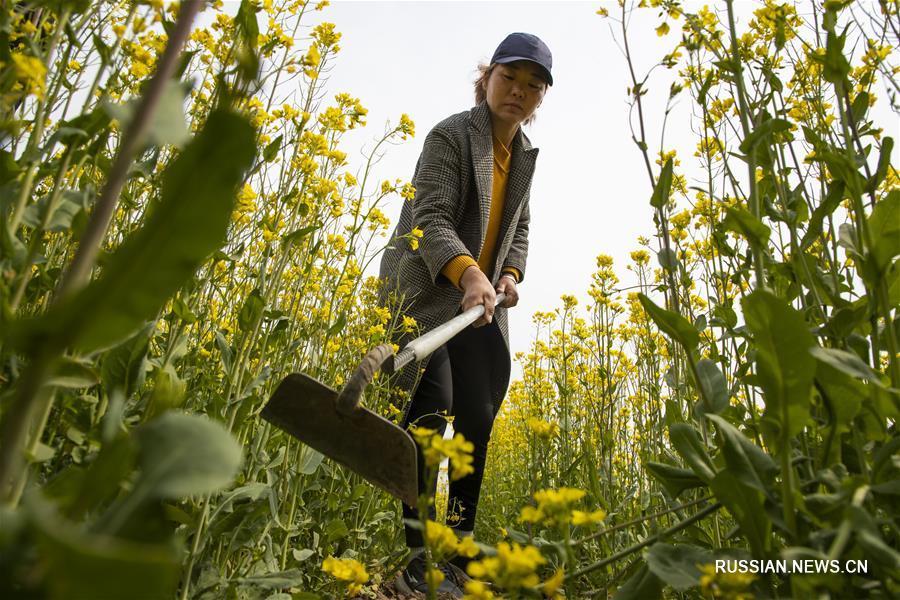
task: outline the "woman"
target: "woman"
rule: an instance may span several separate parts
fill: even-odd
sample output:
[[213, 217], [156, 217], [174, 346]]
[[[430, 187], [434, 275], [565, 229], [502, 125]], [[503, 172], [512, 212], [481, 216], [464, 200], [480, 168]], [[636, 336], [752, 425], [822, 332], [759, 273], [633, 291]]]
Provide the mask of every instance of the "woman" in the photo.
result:
[[[435, 126], [427, 136], [413, 178], [415, 198], [404, 205], [394, 237], [397, 243], [383, 255], [380, 274], [386, 283], [385, 290], [403, 296], [403, 313], [416, 319], [422, 334], [453, 317], [456, 312], [484, 304], [485, 316], [434, 352], [421, 366], [412, 365], [401, 372], [397, 384], [412, 397], [404, 422], [443, 431], [447, 423], [441, 413], [454, 415], [453, 429], [474, 444], [473, 473], [451, 483], [449, 512], [458, 536], [472, 536], [492, 424], [506, 391], [511, 369], [506, 310], [518, 304], [518, 284], [523, 281], [528, 247], [529, 193], [537, 152], [520, 128], [531, 120], [552, 81], [550, 51], [538, 37], [524, 33], [512, 33], [503, 40], [475, 84], [476, 108], [451, 116]], [[405, 532], [411, 558], [396, 583], [401, 592], [426, 591], [422, 532], [407, 525]], [[439, 565], [446, 575], [439, 591], [461, 597], [459, 573], [447, 565]], [[414, 226], [424, 232], [416, 249], [408, 241]], [[419, 519], [416, 510], [404, 505], [404, 518]], [[419, 454], [419, 483], [424, 486], [423, 461]], [[497, 293], [506, 293], [505, 301], [494, 308]], [[415, 384], [419, 369], [425, 367], [420, 380]]]

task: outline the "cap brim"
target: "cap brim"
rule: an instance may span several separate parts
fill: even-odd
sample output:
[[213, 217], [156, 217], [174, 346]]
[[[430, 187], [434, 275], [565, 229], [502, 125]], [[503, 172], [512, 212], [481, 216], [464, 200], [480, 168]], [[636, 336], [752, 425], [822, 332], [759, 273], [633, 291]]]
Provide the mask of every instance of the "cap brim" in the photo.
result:
[[496, 59], [494, 62], [500, 64], [505, 64], [518, 61], [528, 61], [538, 66], [541, 70], [549, 86], [553, 86], [553, 79], [551, 73], [542, 65], [538, 62], [528, 57], [516, 56], [511, 56], [509, 57], [504, 57]]

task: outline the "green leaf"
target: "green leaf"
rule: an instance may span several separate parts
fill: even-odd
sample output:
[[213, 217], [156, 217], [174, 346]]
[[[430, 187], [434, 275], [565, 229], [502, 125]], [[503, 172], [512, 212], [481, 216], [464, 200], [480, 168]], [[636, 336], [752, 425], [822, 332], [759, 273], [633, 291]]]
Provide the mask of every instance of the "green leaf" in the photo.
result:
[[700, 338], [699, 333], [689, 321], [677, 313], [664, 309], [658, 306], [644, 294], [639, 292], [638, 296], [641, 303], [647, 313], [659, 328], [663, 332], [683, 346], [688, 352], [696, 349]]
[[669, 201], [670, 192], [673, 176], [673, 159], [669, 158], [664, 165], [654, 188], [650, 203], [653, 208], [662, 208]]
[[767, 494], [779, 469], [771, 457], [721, 416], [709, 414], [706, 417], [714, 423], [721, 437], [723, 453], [727, 468], [744, 484]]
[[240, 487], [223, 494], [215, 510], [209, 518], [209, 523], [215, 523], [218, 516], [232, 512], [236, 503], [243, 501], [255, 502], [261, 498], [268, 497], [272, 494], [273, 490], [270, 486], [262, 483], [255, 482]]
[[[151, 120], [139, 142], [139, 146], [159, 146], [172, 145], [180, 148], [191, 136], [185, 120], [184, 105], [189, 86], [181, 82], [169, 81], [165, 86]], [[109, 116], [119, 121], [123, 130], [127, 130], [140, 100], [134, 99], [123, 105], [109, 104], [104, 107]]]
[[142, 385], [145, 374], [145, 361], [151, 337], [155, 329], [155, 323], [151, 322], [135, 335], [104, 354], [101, 363], [101, 379], [108, 394], [117, 389], [121, 389], [126, 397], [130, 397], [135, 390]]
[[302, 562], [315, 554], [315, 551], [309, 548], [300, 550], [292, 549], [292, 554], [295, 560]]
[[163, 177], [161, 200], [152, 208], [144, 226], [124, 241], [107, 262], [101, 276], [77, 294], [53, 307], [42, 317], [14, 323], [16, 341], [33, 352], [38, 345], [75, 346], [85, 353], [109, 346], [128, 336], [145, 322], [154, 317], [176, 290], [191, 278], [201, 262], [221, 244], [230, 221], [237, 185], [254, 156], [254, 131], [245, 118], [223, 111], [212, 113], [205, 127], [167, 169]]
[[863, 91], [855, 95], [851, 106], [851, 115], [854, 122], [859, 124], [865, 116], [869, 107], [870, 95]]
[[857, 166], [845, 154], [830, 150], [817, 152], [816, 159], [821, 161], [826, 164], [834, 179], [843, 183], [851, 197], [858, 198], [867, 185]]
[[743, 154], [749, 154], [755, 150], [760, 144], [768, 143], [768, 140], [776, 133], [790, 130], [792, 124], [788, 120], [777, 118], [770, 118], [762, 122], [751, 132], [747, 136], [740, 144], [739, 149]]
[[771, 232], [770, 228], [748, 211], [740, 207], [728, 206], [726, 209], [726, 216], [723, 221], [723, 225], [726, 230], [734, 232], [742, 236], [755, 248], [762, 248], [766, 246]]
[[614, 594], [613, 600], [651, 600], [658, 599], [662, 597], [663, 584], [650, 570], [647, 565], [643, 565], [640, 569], [625, 582]]
[[71, 228], [73, 220], [80, 212], [87, 208], [93, 200], [93, 191], [80, 191], [68, 190], [63, 192], [54, 206], [49, 206], [50, 198], [46, 196], [38, 201], [27, 206], [23, 213], [22, 222], [31, 227], [40, 228], [46, 217], [47, 224], [43, 231], [59, 232], [66, 231]]
[[699, 414], [718, 413], [729, 406], [729, 394], [725, 378], [716, 363], [708, 359], [702, 359], [696, 364], [698, 383], [702, 391], [702, 397], [696, 408]]
[[155, 599], [173, 598], [181, 571], [182, 553], [176, 544], [144, 544], [89, 532], [79, 524], [66, 521], [57, 514], [50, 503], [34, 494], [28, 497], [27, 508], [31, 523], [37, 534], [37, 545], [42, 567], [40, 572], [50, 600], [60, 600], [74, 598], [131, 598], [139, 589], [141, 598]]
[[281, 148], [283, 140], [283, 135], [278, 135], [275, 139], [265, 146], [262, 155], [264, 162], [271, 162], [278, 154]]
[[246, 333], [255, 328], [260, 319], [265, 308], [265, 304], [260, 289], [256, 288], [248, 295], [238, 315], [238, 323], [240, 330]]
[[197, 321], [197, 317], [184, 300], [180, 297], [175, 297], [172, 302], [172, 313], [180, 319], [186, 324], [192, 324]]
[[704, 481], [697, 477], [691, 470], [673, 466], [667, 464], [650, 461], [644, 465], [648, 472], [661, 483], [671, 497], [676, 499], [684, 490], [705, 486]]
[[238, 583], [268, 588], [280, 589], [301, 586], [306, 582], [306, 578], [302, 572], [298, 569], [288, 569], [290, 570], [245, 577], [240, 577], [233, 579]]
[[891, 156], [894, 145], [894, 140], [890, 137], [885, 137], [881, 145], [879, 160], [876, 169], [868, 183], [867, 190], [870, 193], [874, 193], [877, 188], [885, 178], [891, 161]]
[[669, 248], [661, 248], [657, 254], [657, 258], [659, 265], [668, 271], [673, 272], [677, 271], [679, 263], [676, 252]]
[[350, 532], [343, 520], [339, 518], [334, 518], [326, 524], [323, 529], [323, 533], [328, 541], [333, 541], [346, 536]]
[[832, 181], [829, 185], [828, 190], [825, 197], [814, 210], [811, 216], [801, 242], [801, 249], [806, 250], [816, 241], [820, 239], [823, 230], [822, 226], [825, 218], [830, 215], [836, 210], [843, 198], [844, 187], [842, 182], [838, 181]]
[[900, 254], [900, 189], [893, 189], [887, 196], [877, 203], [868, 219], [868, 227], [873, 244], [872, 253], [878, 273], [884, 273], [894, 257]]
[[298, 472], [304, 475], [310, 475], [314, 473], [322, 462], [324, 457], [321, 453], [308, 446], [303, 446], [301, 452], [299, 461]]
[[63, 357], [56, 368], [53, 375], [45, 383], [45, 385], [74, 389], [80, 389], [90, 387], [97, 384], [100, 380], [97, 373], [93, 367], [92, 363], [80, 360], [70, 357]]
[[295, 244], [320, 227], [317, 225], [301, 228], [283, 236], [282, 240], [284, 244], [288, 245], [291, 244]]
[[[864, 401], [868, 396], [866, 386], [848, 375], [817, 358], [815, 379], [821, 396], [828, 412], [830, 428], [837, 434], [849, 431], [853, 420], [859, 413]], [[833, 464], [840, 461], [840, 444], [832, 443], [822, 445], [823, 464]]]
[[123, 481], [133, 470], [136, 457], [136, 449], [131, 436], [121, 433], [103, 445], [96, 457], [91, 461], [84, 473], [77, 493], [66, 499], [71, 502], [66, 512], [71, 517], [81, 517], [88, 512], [96, 509], [119, 493]]
[[65, 10], [71, 11], [72, 15], [83, 13], [89, 8], [91, 4], [90, 0], [33, 0], [32, 5], [45, 7], [60, 16]]
[[770, 549], [772, 523], [765, 510], [762, 493], [752, 488], [745, 486], [731, 471], [726, 469], [717, 473], [714, 479], [709, 484], [716, 497], [726, 508], [739, 525], [741, 534], [746, 538], [749, 543], [754, 556], [765, 556]]
[[343, 312], [338, 315], [338, 317], [335, 322], [329, 327], [327, 332], [329, 336], [335, 336], [341, 333], [346, 325], [347, 321], [346, 314], [347, 313]]
[[669, 436], [673, 446], [685, 462], [701, 480], [708, 483], [716, 476], [716, 470], [699, 434], [692, 426], [686, 423], [676, 423], [669, 427]]
[[199, 416], [173, 413], [166, 413], [136, 430], [140, 449], [139, 462], [142, 469], [141, 481], [136, 485], [152, 497], [163, 498], [178, 498], [184, 496], [211, 493], [229, 485], [233, 480], [241, 464], [241, 446], [221, 424]]
[[697, 566], [713, 562], [711, 554], [696, 546], [685, 544], [673, 544], [657, 543], [650, 547], [647, 557], [647, 564], [652, 573], [664, 582], [678, 591], [684, 591], [699, 584], [701, 574]]
[[[816, 363], [808, 350], [817, 343], [802, 315], [781, 298], [764, 289], [758, 289], [744, 298], [742, 304], [747, 326], [753, 332], [756, 349], [756, 374], [764, 392], [765, 406], [764, 421], [779, 430], [786, 429], [788, 436], [794, 436], [804, 428], [809, 417], [810, 393]], [[776, 431], [769, 431], [780, 452], [789, 450], [784, 444], [784, 436], [778, 436]]]
[[809, 353], [818, 360], [852, 377], [858, 378], [880, 387], [885, 387], [880, 378], [856, 353], [844, 350], [832, 348], [824, 348], [817, 346], [809, 348]]
[[0, 150], [0, 185], [3, 185], [13, 180], [18, 176], [22, 169], [17, 163], [13, 154], [5, 150]]
[[182, 406], [185, 398], [186, 384], [178, 375], [172, 365], [168, 363], [156, 370], [153, 378], [154, 386], [149, 398], [144, 416], [148, 420], [169, 410]]

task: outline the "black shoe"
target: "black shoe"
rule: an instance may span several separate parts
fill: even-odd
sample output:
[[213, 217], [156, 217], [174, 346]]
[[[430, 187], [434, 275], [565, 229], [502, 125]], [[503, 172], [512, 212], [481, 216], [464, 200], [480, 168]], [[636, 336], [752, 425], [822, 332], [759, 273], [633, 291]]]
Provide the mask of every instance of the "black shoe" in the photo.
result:
[[[426, 593], [428, 589], [426, 578], [426, 562], [423, 554], [419, 554], [411, 560], [398, 576], [394, 585], [403, 594]], [[445, 576], [437, 589], [437, 593], [450, 595], [454, 598], [463, 598], [463, 593], [458, 575], [446, 562], [437, 566]]]
[[471, 579], [467, 573], [467, 568], [470, 563], [483, 559], [483, 555], [479, 551], [479, 555], [474, 558], [471, 558], [460, 555], [455, 556], [448, 562], [465, 576], [464, 582]]

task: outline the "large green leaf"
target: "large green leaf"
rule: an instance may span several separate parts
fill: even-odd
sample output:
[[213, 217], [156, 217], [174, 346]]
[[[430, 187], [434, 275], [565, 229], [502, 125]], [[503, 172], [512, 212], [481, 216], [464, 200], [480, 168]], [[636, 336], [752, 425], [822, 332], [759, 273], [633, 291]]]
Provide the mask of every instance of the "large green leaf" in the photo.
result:
[[241, 464], [242, 451], [239, 444], [221, 424], [199, 416], [174, 413], [169, 412], [141, 427], [137, 432], [139, 447], [139, 463], [142, 469], [141, 481], [136, 485], [153, 497], [164, 498], [174, 498], [217, 491], [231, 483]]
[[627, 580], [625, 584], [620, 587], [613, 596], [613, 600], [654, 600], [662, 597], [663, 583], [650, 570], [647, 565], [642, 565], [638, 571]]
[[868, 219], [868, 230], [874, 245], [871, 251], [875, 261], [875, 265], [879, 273], [883, 273], [894, 257], [900, 254], [900, 190], [894, 189], [886, 197], [876, 204], [874, 209]]
[[748, 211], [740, 207], [730, 206], [726, 208], [726, 216], [723, 222], [725, 229], [739, 234], [745, 238], [754, 248], [761, 248], [766, 245], [771, 232], [769, 227]]
[[660, 482], [672, 498], [676, 498], [685, 490], [705, 486], [704, 481], [697, 477], [692, 470], [682, 468], [662, 463], [650, 461], [645, 464], [645, 467], [650, 474]]
[[708, 359], [701, 359], [696, 366], [698, 382], [702, 393], [702, 399], [697, 403], [696, 410], [701, 416], [710, 413], [719, 413], [729, 406], [729, 394], [725, 378], [716, 363]]
[[66, 301], [61, 302], [41, 318], [17, 323], [15, 339], [35, 351], [37, 346], [75, 346], [85, 353], [109, 346], [125, 338], [157, 313], [173, 293], [190, 278], [202, 261], [222, 243], [230, 219], [237, 186], [254, 155], [254, 131], [245, 118], [222, 110], [211, 114], [205, 127], [165, 171], [160, 202], [153, 206], [143, 227], [127, 239], [109, 259], [100, 278]]
[[789, 436], [795, 435], [803, 429], [809, 417], [810, 394], [815, 368], [815, 361], [809, 351], [816, 343], [802, 315], [781, 298], [764, 289], [757, 289], [745, 298], [742, 304], [748, 328], [753, 332], [756, 349], [756, 376], [764, 391], [765, 407], [764, 420], [769, 427], [778, 451], [787, 451], [779, 432], [785, 429]]
[[88, 534], [84, 528], [60, 518], [50, 503], [33, 494], [27, 504], [32, 524], [36, 528], [40, 560], [42, 564], [41, 573], [51, 599], [94, 598], [131, 598], [138, 597], [152, 599], [172, 598], [178, 581], [182, 555], [175, 544], [144, 544], [95, 533]]
[[101, 379], [108, 394], [117, 389], [121, 389], [127, 399], [143, 383], [145, 372], [144, 367], [151, 336], [155, 328], [155, 323], [149, 323], [136, 334], [118, 346], [105, 353], [101, 362]]
[[662, 331], [680, 344], [688, 351], [695, 350], [699, 342], [699, 332], [689, 321], [677, 313], [662, 308], [658, 306], [644, 294], [639, 293], [638, 297], [645, 310], [651, 318]]
[[885, 387], [880, 377], [854, 352], [833, 348], [824, 348], [817, 346], [809, 347], [809, 353], [818, 361], [825, 363], [849, 376], [861, 379], [880, 387]]
[[775, 475], [778, 471], [778, 467], [768, 454], [739, 431], [734, 426], [719, 415], [708, 414], [707, 418], [713, 422], [718, 430], [722, 440], [722, 448], [727, 467], [741, 482], [762, 492], [767, 495], [773, 483]]
[[669, 436], [673, 446], [685, 462], [702, 481], [709, 483], [715, 476], [716, 472], [712, 461], [697, 431], [690, 425], [686, 423], [676, 423], [669, 427]]
[[709, 484], [716, 497], [726, 508], [738, 523], [742, 534], [749, 543], [754, 556], [759, 557], [767, 555], [771, 544], [771, 533], [772, 523], [765, 510], [762, 493], [743, 484], [735, 474], [726, 469], [717, 473], [714, 479]]
[[669, 585], [679, 591], [684, 591], [699, 584], [701, 574], [697, 566], [713, 562], [712, 554], [696, 546], [685, 544], [673, 544], [657, 543], [650, 547], [647, 557], [647, 564], [653, 574]]

